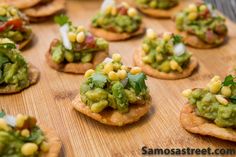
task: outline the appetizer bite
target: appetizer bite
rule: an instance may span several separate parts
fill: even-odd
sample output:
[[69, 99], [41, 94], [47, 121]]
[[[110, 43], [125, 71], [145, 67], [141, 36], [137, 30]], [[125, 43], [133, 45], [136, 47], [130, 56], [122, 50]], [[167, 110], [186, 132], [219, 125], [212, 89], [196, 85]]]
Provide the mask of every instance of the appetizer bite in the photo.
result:
[[234, 128], [236, 127], [236, 107], [235, 109], [236, 101], [236, 87], [235, 76], [228, 75], [222, 83], [219, 76], [213, 77], [211, 81], [208, 83], [206, 88], [202, 88], [188, 89], [183, 91], [183, 95], [188, 98], [188, 102], [183, 108], [181, 112], [180, 119], [181, 124], [187, 131], [198, 134], [211, 136], [222, 139], [236, 142], [236, 132]]
[[183, 7], [183, 4], [181, 3], [185, 3], [183, 1], [179, 2], [179, 0], [135, 0], [136, 5], [141, 12], [150, 16], [158, 18], [170, 18], [178, 11]]
[[44, 0], [2, 0], [3, 2], [8, 4], [11, 5], [12, 5], [18, 8], [19, 9], [24, 9], [29, 8], [34, 6]]
[[80, 112], [98, 121], [107, 125], [122, 126], [139, 120], [143, 116], [147, 113], [150, 107], [150, 98], [149, 91], [145, 83], [146, 77], [139, 67], [134, 67], [130, 68], [122, 64], [121, 60], [121, 56], [118, 54], [113, 54], [112, 59], [108, 58], [104, 60], [104, 62], [98, 65], [95, 70], [89, 69], [85, 74], [85, 81], [81, 85], [80, 90], [80, 94], [74, 99], [73, 104], [74, 108]]
[[107, 40], [112, 41], [116, 41], [125, 40], [135, 36], [143, 34], [145, 32], [145, 28], [143, 27], [142, 20], [141, 16], [140, 16], [135, 8], [131, 7], [126, 3], [125, 2], [118, 4], [114, 4], [116, 3], [112, 0], [105, 0], [102, 6], [100, 11], [92, 20], [91, 27], [90, 25], [90, 30], [95, 36], [102, 37]]
[[51, 18], [52, 17], [56, 14], [65, 10], [65, 0], [40, 0], [40, 3], [36, 3], [38, 4], [33, 6], [34, 7], [28, 8], [23, 10], [26, 15], [28, 16], [30, 21], [33, 22], [39, 22], [44, 21]]
[[0, 2], [0, 38], [8, 38], [15, 42], [19, 47], [20, 49], [27, 45], [31, 40], [33, 35], [32, 36], [32, 31], [28, 24], [28, 21], [25, 15], [22, 13], [16, 8], [12, 6], [5, 4], [1, 4]]
[[95, 68], [95, 66], [103, 61], [108, 55], [108, 42], [102, 38], [96, 38], [82, 26], [77, 27], [72, 25], [67, 16], [62, 15], [56, 17], [55, 20], [60, 26], [61, 40], [57, 39], [54, 39], [51, 44], [49, 50], [46, 54], [46, 58], [49, 65], [53, 68], [59, 71], [78, 74], [84, 74], [88, 69]]
[[37, 126], [37, 120], [33, 117], [25, 115], [19, 114], [15, 117], [16, 116], [7, 115], [3, 112], [0, 111], [0, 156], [5, 157], [24, 157], [28, 156], [33, 157], [55, 157], [59, 155], [62, 143], [53, 130], [48, 129], [43, 126]]
[[137, 49], [134, 55], [134, 64], [142, 68], [143, 72], [147, 74], [156, 78], [163, 79], [179, 79], [184, 78], [190, 76], [195, 69], [196, 69], [198, 64], [196, 58], [192, 57], [191, 53], [188, 52], [182, 40], [182, 37], [169, 32], [166, 32], [158, 36], [152, 29], [148, 29], [145, 37], [142, 44], [141, 48]]
[[225, 18], [217, 13], [217, 11], [211, 4], [201, 3], [197, 3], [195, 4], [191, 4], [186, 8], [182, 11], [177, 14], [175, 18], [176, 28], [177, 28], [177, 32], [183, 35], [185, 43], [189, 45], [190, 46], [197, 48], [211, 48], [216, 47], [224, 43], [225, 40], [227, 35], [227, 27], [225, 23]]
[[24, 58], [21, 56], [20, 52], [17, 48], [16, 50], [16, 46], [13, 42], [6, 38], [0, 38], [0, 94], [6, 94], [15, 93], [19, 92], [28, 87], [31, 85], [36, 84], [39, 78], [39, 74], [40, 74], [38, 69], [32, 65], [26, 62]]

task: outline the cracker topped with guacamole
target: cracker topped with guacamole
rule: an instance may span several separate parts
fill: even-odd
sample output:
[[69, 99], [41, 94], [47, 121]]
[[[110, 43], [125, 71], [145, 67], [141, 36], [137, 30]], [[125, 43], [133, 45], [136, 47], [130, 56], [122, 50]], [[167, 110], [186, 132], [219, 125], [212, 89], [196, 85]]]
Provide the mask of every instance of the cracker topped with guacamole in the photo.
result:
[[182, 37], [169, 32], [164, 32], [163, 34], [157, 35], [152, 29], [148, 29], [145, 37], [140, 48], [135, 51], [134, 58], [134, 63], [138, 66], [142, 68], [143, 72], [151, 76], [161, 79], [179, 79], [184, 78], [190, 76], [195, 68], [196, 70], [198, 64], [196, 58], [192, 57], [191, 53], [187, 50], [182, 40]]
[[142, 19], [138, 12], [135, 8], [131, 7], [126, 3], [125, 2], [117, 4], [112, 0], [111, 1], [107, 0], [105, 0], [99, 12], [92, 20], [90, 30], [95, 36], [102, 37], [107, 40], [112, 41], [116, 41], [125, 40], [135, 36], [143, 34], [145, 30], [142, 23]]
[[98, 121], [107, 125], [122, 126], [139, 120], [143, 116], [147, 113], [150, 107], [150, 98], [149, 91], [147, 87], [145, 82], [146, 76], [139, 67], [134, 67], [130, 68], [122, 64], [121, 57], [119, 54], [113, 54], [112, 59], [110, 58], [105, 59], [104, 62], [98, 65], [95, 70], [89, 69], [85, 74], [85, 78], [84, 82], [80, 85], [80, 94], [74, 99], [73, 104], [74, 108], [80, 112]]
[[6, 115], [4, 112], [0, 111], [0, 156], [3, 157], [55, 157], [59, 155], [60, 151], [62, 145], [60, 140], [55, 133], [55, 132], [42, 126], [38, 126], [36, 118], [30, 116], [19, 114], [15, 117], [16, 116]]
[[24, 58], [21, 56], [20, 52], [17, 48], [16, 50], [16, 45], [11, 41], [8, 39], [4, 38], [0, 38], [0, 94], [6, 94], [15, 93], [19, 92], [33, 84], [37, 83], [37, 82], [39, 78], [39, 71], [37, 68], [30, 64], [26, 62]]
[[171, 16], [183, 7], [183, 3], [186, 3], [182, 0], [181, 1], [180, 3], [179, 0], [135, 0], [135, 3], [139, 10], [143, 13], [150, 16], [160, 18], [171, 18]]
[[25, 15], [16, 8], [12, 6], [5, 4], [1, 4], [0, 2], [0, 38], [8, 38], [15, 42], [19, 47], [20, 49], [27, 45], [31, 40], [32, 38], [32, 31], [28, 24], [28, 21]]
[[181, 112], [180, 120], [182, 125], [187, 131], [198, 134], [211, 136], [222, 139], [236, 142], [236, 129], [235, 131], [236, 125], [236, 85], [235, 76], [229, 75], [222, 82], [219, 76], [213, 77], [211, 81], [210, 81], [205, 88], [201, 88], [189, 89], [183, 91], [183, 95], [188, 99], [188, 104], [184, 106]]
[[197, 3], [195, 4], [191, 4], [183, 10], [176, 15], [174, 19], [175, 19], [176, 26], [178, 33], [179, 33], [184, 36], [184, 41], [190, 46], [197, 48], [209, 48], [216, 47], [224, 43], [227, 36], [228, 29], [225, 23], [225, 19], [223, 16], [219, 15], [217, 11], [211, 4], [203, 3]]
[[82, 26], [73, 26], [69, 20], [67, 16], [62, 15], [56, 17], [55, 20], [60, 26], [60, 31], [61, 39], [54, 39], [51, 44], [49, 50], [46, 55], [47, 63], [53, 68], [59, 71], [77, 74], [81, 74], [85, 73], [88, 69], [95, 68], [95, 66], [103, 61], [108, 55], [108, 51], [109, 45], [107, 41], [102, 38], [95, 37], [88, 31]]

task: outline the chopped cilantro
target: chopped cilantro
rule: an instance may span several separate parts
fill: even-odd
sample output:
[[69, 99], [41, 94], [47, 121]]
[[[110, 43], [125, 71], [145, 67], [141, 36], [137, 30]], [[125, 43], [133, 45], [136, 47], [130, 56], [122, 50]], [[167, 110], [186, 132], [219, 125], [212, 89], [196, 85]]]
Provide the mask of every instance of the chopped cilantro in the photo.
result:
[[104, 75], [100, 73], [96, 73], [92, 75], [89, 79], [90, 81], [89, 80], [90, 83], [91, 88], [92, 87], [103, 88], [107, 82], [107, 77]]
[[0, 111], [0, 118], [2, 118], [6, 115], [4, 111], [2, 111], [4, 110]]
[[7, 49], [8, 50], [17, 48], [16, 47], [16, 45], [12, 43], [3, 43], [5, 44], [0, 44], [0, 49]]
[[234, 95], [230, 97], [230, 99], [232, 103], [236, 104], [236, 96]]
[[136, 94], [140, 94], [142, 91], [147, 89], [147, 87], [145, 83], [146, 77], [146, 76], [144, 73], [140, 73], [135, 75], [133, 75], [129, 73], [128, 76], [128, 82], [130, 86], [134, 89]]
[[236, 82], [233, 80], [236, 78], [231, 75], [227, 75], [229, 76], [226, 76], [224, 81], [223, 82], [224, 87], [225, 86], [236, 85]]
[[54, 17], [54, 21], [61, 26], [63, 26], [65, 24], [70, 22], [68, 16], [62, 14], [58, 16], [56, 16]]
[[174, 35], [173, 38], [174, 45], [182, 42], [182, 37], [179, 35]]
[[9, 19], [8, 18], [3, 16], [0, 16], [0, 21], [5, 22]]

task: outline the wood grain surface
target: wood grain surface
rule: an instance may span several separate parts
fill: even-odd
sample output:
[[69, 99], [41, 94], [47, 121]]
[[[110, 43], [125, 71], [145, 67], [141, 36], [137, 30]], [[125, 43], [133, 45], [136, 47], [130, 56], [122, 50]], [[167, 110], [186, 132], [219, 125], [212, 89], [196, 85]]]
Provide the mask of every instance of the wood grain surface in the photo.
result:
[[[221, 47], [208, 50], [188, 49], [199, 59], [200, 67], [190, 78], [174, 81], [160, 80], [149, 77], [147, 83], [149, 87], [152, 98], [152, 106], [149, 114], [136, 123], [121, 128], [106, 126], [88, 118], [73, 109], [71, 103], [74, 97], [78, 94], [81, 81], [82, 81], [84, 76], [67, 74], [58, 72], [50, 68], [45, 61], [45, 54], [52, 39], [59, 36], [58, 30], [58, 26], [52, 22], [48, 22], [32, 25], [35, 37], [31, 47], [27, 48], [23, 53], [27, 60], [31, 62], [40, 69], [41, 73], [40, 81], [36, 85], [29, 88], [18, 94], [0, 96], [0, 106], [10, 114], [24, 113], [36, 116], [40, 122], [54, 129], [58, 134], [63, 142], [63, 148], [60, 155], [62, 157], [79, 157], [112, 156], [116, 157], [125, 156], [141, 156], [141, 147], [145, 145], [149, 147], [160, 148], [180, 148], [184, 147], [201, 148], [236, 148], [236, 144], [218, 139], [196, 135], [187, 132], [180, 126], [179, 119], [180, 110], [186, 102], [186, 99], [181, 96], [181, 92], [186, 88], [203, 87], [209, 80], [212, 76], [216, 74], [224, 77], [235, 62], [236, 58], [236, 25], [229, 21], [226, 22], [229, 29], [229, 39], [227, 43]], [[101, 1], [93, 0], [68, 0], [67, 7], [67, 14], [75, 24], [82, 24], [88, 26], [92, 17], [99, 9]], [[120, 53], [123, 57], [125, 65], [133, 65], [133, 52], [141, 43], [142, 37], [127, 41], [121, 42], [115, 42], [110, 44], [110, 53]], [[170, 20], [160, 20], [144, 16], [144, 21], [147, 26], [159, 32], [174, 30], [174, 23]]]

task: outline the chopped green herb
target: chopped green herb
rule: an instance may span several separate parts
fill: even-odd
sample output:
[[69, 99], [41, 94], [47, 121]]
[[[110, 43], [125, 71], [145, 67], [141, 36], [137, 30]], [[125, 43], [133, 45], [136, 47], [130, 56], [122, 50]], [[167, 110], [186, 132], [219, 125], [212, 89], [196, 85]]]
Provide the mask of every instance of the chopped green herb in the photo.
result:
[[9, 19], [8, 18], [3, 16], [0, 16], [0, 21], [5, 22]]
[[107, 77], [104, 75], [100, 73], [96, 73], [94, 74], [90, 77], [91, 81], [90, 79], [90, 85], [93, 87], [94, 86], [98, 88], [103, 88], [105, 85], [107, 81]]
[[174, 42], [173, 40], [174, 44], [174, 45], [179, 43], [182, 42], [182, 37], [179, 35], [175, 35], [173, 36]]
[[233, 80], [236, 78], [231, 75], [227, 75], [229, 76], [226, 76], [225, 80], [223, 82], [224, 87], [225, 86], [236, 85], [236, 82]]
[[128, 76], [128, 82], [133, 89], [134, 89], [136, 94], [140, 94], [142, 91], [147, 89], [147, 87], [145, 83], [146, 77], [147, 76], [143, 73], [141, 73], [134, 75], [133, 75], [129, 73]]
[[4, 111], [2, 109], [0, 112], [0, 118], [2, 118], [6, 115]]
[[8, 50], [17, 48], [16, 47], [16, 45], [12, 43], [3, 43], [5, 44], [0, 44], [0, 49], [7, 49]]
[[58, 16], [56, 16], [54, 17], [54, 21], [61, 26], [63, 26], [65, 24], [70, 22], [68, 16], [62, 14]]

